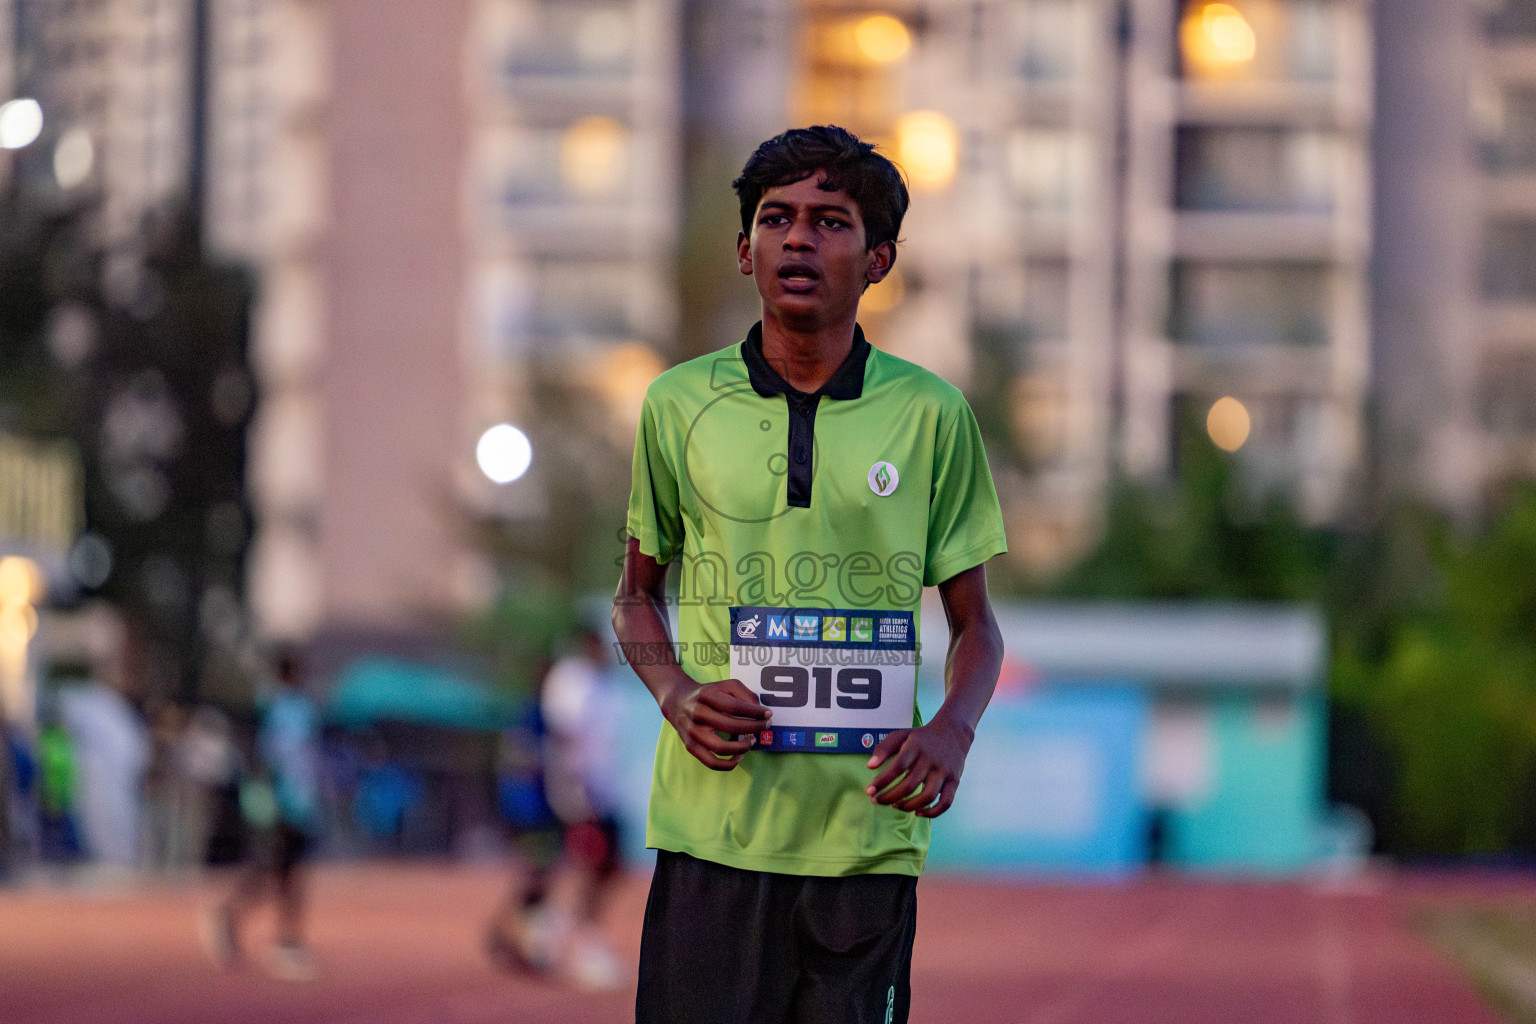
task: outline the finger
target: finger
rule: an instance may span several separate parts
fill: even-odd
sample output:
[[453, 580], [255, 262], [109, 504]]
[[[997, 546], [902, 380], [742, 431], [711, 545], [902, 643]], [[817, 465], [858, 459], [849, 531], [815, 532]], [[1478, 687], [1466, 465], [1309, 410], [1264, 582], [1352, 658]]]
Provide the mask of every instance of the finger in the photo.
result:
[[942, 792], [942, 783], [948, 778], [941, 770], [932, 769], [913, 792], [911, 796], [895, 805], [898, 809], [909, 812], [914, 812], [932, 805]]
[[877, 794], [875, 798], [877, 803], [890, 805], [906, 800], [919, 788], [932, 771], [932, 763], [923, 757], [905, 775]]
[[922, 753], [916, 744], [904, 743], [895, 755], [888, 760], [866, 788], [866, 792], [872, 795], [884, 790], [900, 776], [909, 770]]
[[946, 781], [941, 789], [939, 797], [932, 805], [918, 809], [915, 813], [919, 816], [929, 818], [935, 818], [947, 811], [953, 803], [958, 784], [958, 780], [952, 777]]
[[746, 718], [730, 715], [701, 703], [695, 706], [692, 716], [692, 721], [711, 729], [733, 734], [758, 732], [764, 725], [766, 720]]
[[875, 747], [866, 766], [872, 769], [877, 768], [898, 750], [912, 730], [904, 729], [889, 734]]
[[719, 731], [696, 723], [690, 731], [695, 742], [715, 755], [730, 756], [738, 756], [755, 747], [756, 733], [722, 735]]
[[[708, 707], [735, 718], [758, 722], [765, 721], [771, 716], [771, 710], [761, 705], [754, 694], [736, 682], [741, 694], [726, 689], [723, 683], [702, 690], [699, 695], [698, 704]], [[733, 679], [725, 683], [735, 683]]]
[[717, 771], [729, 771], [738, 765], [744, 755], [745, 751], [723, 756], [708, 747], [700, 740], [684, 744], [691, 754], [709, 769]]

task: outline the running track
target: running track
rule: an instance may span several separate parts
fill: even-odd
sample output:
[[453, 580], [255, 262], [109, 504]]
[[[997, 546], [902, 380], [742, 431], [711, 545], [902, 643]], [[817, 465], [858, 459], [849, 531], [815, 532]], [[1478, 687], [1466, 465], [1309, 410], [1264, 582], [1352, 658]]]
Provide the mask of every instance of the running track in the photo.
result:
[[[1022, 885], [928, 877], [920, 888], [919, 931], [914, 967], [914, 1021], [979, 1024], [1496, 1024], [1497, 1020], [1455, 970], [1404, 925], [1405, 916], [1422, 905], [1473, 902], [1536, 906], [1536, 881], [1382, 876], [1346, 888], [1153, 878], [1124, 885]], [[349, 865], [323, 869], [316, 878], [312, 932], [324, 975], [314, 984], [284, 984], [249, 969], [221, 976], [202, 957], [195, 937], [194, 912], [209, 890], [165, 888], [93, 893], [54, 889], [0, 890], [0, 1024], [501, 1024], [603, 1024], [630, 1020], [632, 994], [585, 995], [493, 972], [478, 952], [480, 924], [501, 895], [501, 876], [485, 869], [436, 866]], [[646, 880], [630, 878], [609, 916], [614, 942], [633, 963]]]

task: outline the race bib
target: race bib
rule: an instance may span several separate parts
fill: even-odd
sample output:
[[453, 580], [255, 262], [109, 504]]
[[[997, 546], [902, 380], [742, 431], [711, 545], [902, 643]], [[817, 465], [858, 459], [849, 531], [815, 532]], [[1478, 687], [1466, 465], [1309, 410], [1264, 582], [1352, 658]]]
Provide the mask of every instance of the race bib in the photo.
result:
[[892, 731], [912, 727], [917, 669], [917, 643], [914, 617], [911, 611], [731, 607], [730, 675], [748, 686], [773, 713], [772, 726], [758, 733], [757, 751], [846, 753], [867, 751]]

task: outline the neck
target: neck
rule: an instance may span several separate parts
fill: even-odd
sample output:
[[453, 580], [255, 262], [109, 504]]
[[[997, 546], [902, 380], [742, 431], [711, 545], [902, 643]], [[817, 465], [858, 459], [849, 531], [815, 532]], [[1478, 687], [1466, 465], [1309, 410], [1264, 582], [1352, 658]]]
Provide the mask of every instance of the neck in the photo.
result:
[[855, 319], [809, 328], [802, 328], [771, 316], [765, 311], [762, 320], [762, 345], [764, 358], [790, 385], [802, 392], [814, 392], [826, 383], [847, 358], [853, 346]]

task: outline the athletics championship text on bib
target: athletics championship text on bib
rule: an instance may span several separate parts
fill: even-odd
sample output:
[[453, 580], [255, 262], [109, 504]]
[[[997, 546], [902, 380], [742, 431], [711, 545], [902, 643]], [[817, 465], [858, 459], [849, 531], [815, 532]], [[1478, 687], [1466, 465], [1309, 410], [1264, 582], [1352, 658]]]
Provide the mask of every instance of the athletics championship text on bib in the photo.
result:
[[912, 611], [731, 607], [730, 674], [756, 693], [763, 705], [773, 710], [772, 726], [758, 733], [757, 751], [850, 753], [867, 751], [892, 731], [912, 727], [918, 652]]

